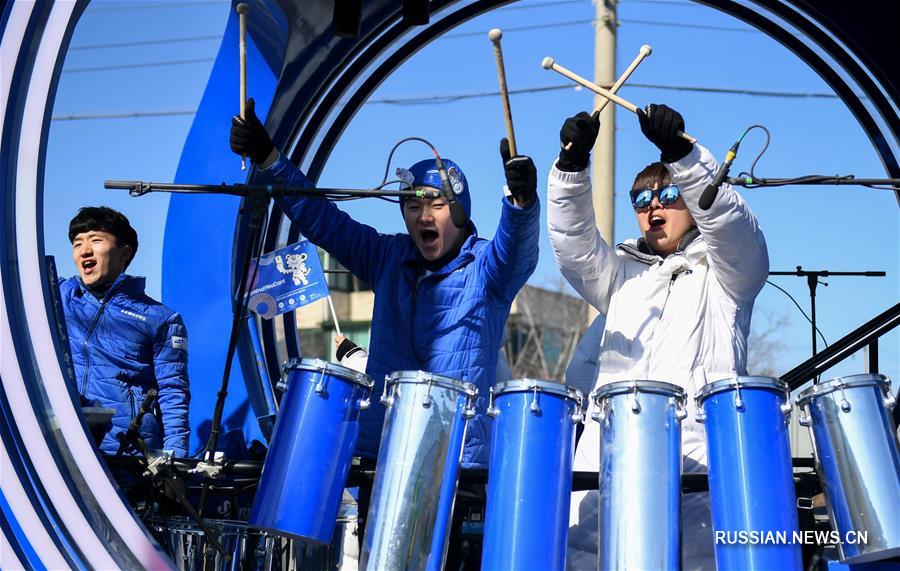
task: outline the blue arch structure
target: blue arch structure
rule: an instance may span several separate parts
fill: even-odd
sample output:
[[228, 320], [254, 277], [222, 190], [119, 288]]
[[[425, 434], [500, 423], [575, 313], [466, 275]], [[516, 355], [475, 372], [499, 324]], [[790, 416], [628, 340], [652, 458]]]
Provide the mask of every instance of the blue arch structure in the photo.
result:
[[[2, 199], [0, 203], [0, 357], [0, 544], [4, 567], [47, 568], [167, 568], [172, 566], [125, 503], [92, 446], [67, 381], [64, 332], [51, 296], [54, 271], [44, 261], [42, 218], [43, 170], [50, 113], [69, 39], [88, 1], [5, 2], [0, 15], [0, 132]], [[402, 21], [400, 1], [370, 0], [364, 2], [359, 38], [338, 38], [330, 32], [334, 0], [251, 0], [250, 28], [253, 89], [274, 141], [316, 180], [340, 136], [367, 97], [416, 50], [460, 23], [506, 3], [498, 0], [466, 2], [432, 0], [430, 24], [412, 29]], [[893, 47], [895, 16], [882, 11], [897, 9], [877, 2], [816, 3], [811, 0], [758, 0], [742, 4], [728, 0], [702, 0], [704, 4], [744, 20], [785, 45], [821, 75], [855, 115], [872, 142], [890, 177], [900, 177], [898, 94]], [[164, 247], [163, 299], [167, 303], [193, 312], [191, 357], [196, 401], [212, 399], [196, 395], [198, 384], [218, 387], [224, 353], [223, 323], [230, 322], [230, 297], [235, 282], [234, 253], [245, 237], [246, 220], [236, 200], [205, 198], [201, 200], [171, 200]], [[233, 51], [222, 49], [186, 143], [176, 177], [179, 182], [222, 182], [235, 162], [222, 148], [225, 135], [221, 117], [232, 113], [237, 90], [220, 82], [236, 68]], [[259, 433], [253, 416], [266, 412], [250, 338], [243, 336], [239, 364], [232, 386], [231, 425], [250, 438]], [[269, 376], [277, 375], [279, 355], [274, 325], [269, 323], [260, 331]], [[200, 269], [223, 276], [213, 292], [194, 289]], [[211, 253], [201, 267], [177, 246], [188, 237], [197, 249]], [[288, 357], [300, 353], [292, 318], [284, 318]], [[275, 215], [266, 242], [274, 244], [284, 220]], [[229, 20], [223, 45], [233, 45], [235, 23]], [[204, 226], [188, 234], [182, 229], [199, 222]]]

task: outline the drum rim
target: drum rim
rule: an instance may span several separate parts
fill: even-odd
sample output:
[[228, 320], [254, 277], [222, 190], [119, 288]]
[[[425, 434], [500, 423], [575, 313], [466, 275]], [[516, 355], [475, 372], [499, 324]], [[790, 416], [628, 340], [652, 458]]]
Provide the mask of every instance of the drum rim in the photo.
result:
[[[518, 378], [496, 383], [493, 387], [494, 399], [506, 393], [523, 392], [532, 392], [536, 385], [539, 392], [548, 392], [561, 396], [575, 400], [583, 400], [583, 393], [578, 389], [559, 382], [528, 378]], [[548, 389], [544, 391], [541, 389]]]
[[364, 373], [349, 368], [343, 365], [318, 358], [306, 358], [299, 360], [291, 360], [285, 365], [285, 369], [289, 371], [297, 369], [314, 372], [322, 371], [339, 377], [370, 389], [374, 387], [374, 380]]
[[388, 387], [398, 384], [403, 383], [415, 384], [428, 382], [430, 379], [432, 385], [450, 389], [471, 396], [475, 396], [479, 393], [476, 385], [467, 381], [463, 381], [446, 376], [421, 370], [398, 370], [392, 372], [386, 376], [385, 386]]
[[687, 394], [684, 388], [676, 384], [664, 381], [642, 380], [628, 380], [624, 381], [616, 381], [602, 385], [591, 392], [591, 399], [596, 403], [600, 398], [633, 392], [636, 384], [639, 393], [661, 394], [677, 398], [686, 401]]
[[[188, 516], [180, 516], [176, 515], [166, 517], [161, 519], [157, 518], [150, 518], [142, 520], [145, 526], [157, 528], [161, 531], [172, 532], [181, 532], [196, 533], [200, 535], [205, 535], [204, 529], [200, 528], [196, 521]], [[210, 519], [204, 518], [204, 523], [210, 528], [226, 532], [237, 530], [249, 533], [258, 533], [259, 529], [245, 521], [230, 519]]]
[[890, 388], [891, 382], [890, 378], [885, 375], [878, 373], [865, 373], [838, 377], [822, 383], [815, 384], [809, 388], [800, 393], [797, 398], [797, 404], [802, 405], [811, 400], [817, 397], [829, 394], [844, 388], [857, 388], [871, 386], [877, 386]]
[[735, 379], [740, 380], [740, 389], [751, 388], [755, 388], [772, 389], [784, 393], [788, 391], [788, 384], [774, 377], [758, 376], [749, 375], [751, 376], [735, 376], [708, 383], [697, 392], [696, 399], [699, 403], [711, 396], [727, 390], [736, 388]]

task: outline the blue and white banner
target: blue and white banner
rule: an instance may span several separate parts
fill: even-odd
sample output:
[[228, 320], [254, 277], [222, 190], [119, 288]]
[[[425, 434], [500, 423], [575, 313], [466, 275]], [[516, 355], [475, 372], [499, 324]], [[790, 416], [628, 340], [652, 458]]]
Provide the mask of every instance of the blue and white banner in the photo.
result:
[[252, 281], [249, 290], [249, 309], [265, 319], [293, 310], [328, 296], [329, 292], [324, 273], [318, 255], [316, 246], [307, 240], [303, 240], [252, 260], [249, 272], [249, 276]]

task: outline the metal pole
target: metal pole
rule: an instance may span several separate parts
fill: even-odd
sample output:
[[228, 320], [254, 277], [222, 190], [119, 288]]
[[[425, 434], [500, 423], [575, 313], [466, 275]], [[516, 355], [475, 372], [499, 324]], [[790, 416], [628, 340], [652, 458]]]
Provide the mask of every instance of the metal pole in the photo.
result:
[[[612, 247], [614, 238], [615, 132], [615, 106], [608, 104], [601, 114], [601, 122], [599, 134], [593, 152], [594, 157], [591, 176], [594, 185], [593, 202], [597, 224], [603, 238]], [[595, 69], [595, 83], [602, 85], [611, 85], [617, 78], [616, 70], [617, 0], [594, 0], [595, 8]], [[603, 99], [599, 95], [595, 97], [595, 109], [602, 105]]]
[[[607, 105], [600, 114], [600, 129], [593, 151], [593, 159], [591, 169], [591, 178], [593, 185], [593, 205], [596, 223], [603, 239], [611, 248], [614, 244], [614, 229], [615, 139], [615, 105]], [[616, 79], [616, 44], [617, 22], [616, 7], [618, 0], [593, 0], [595, 7], [595, 19], [593, 23], [595, 31], [595, 53], [594, 82], [603, 85], [611, 85]], [[588, 313], [589, 323], [597, 316], [598, 312], [592, 305]], [[601, 96], [595, 95], [594, 110], [603, 104], [604, 100]]]

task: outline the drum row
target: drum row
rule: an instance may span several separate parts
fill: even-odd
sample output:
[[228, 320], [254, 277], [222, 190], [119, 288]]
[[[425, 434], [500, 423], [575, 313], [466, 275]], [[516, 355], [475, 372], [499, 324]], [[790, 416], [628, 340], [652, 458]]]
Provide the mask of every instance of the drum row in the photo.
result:
[[[381, 400], [387, 409], [359, 565], [360, 569], [441, 569], [446, 559], [450, 525], [467, 422], [475, 416], [479, 393], [474, 385], [423, 371], [399, 371], [388, 376]], [[525, 379], [500, 383], [491, 389], [486, 412], [493, 420], [482, 565], [484, 569], [565, 568], [575, 429], [586, 409], [582, 393], [557, 383]], [[716, 543], [718, 569], [802, 569], [788, 427], [791, 406], [787, 386], [779, 380], [759, 377], [740, 377], [707, 384], [696, 396], [697, 418], [707, 426], [710, 498], [715, 531], [783, 534], [784, 541]], [[640, 380], [610, 383], [594, 390], [592, 418], [600, 424], [600, 514], [599, 567], [675, 569], [680, 567], [681, 491], [681, 424], [687, 415], [685, 391], [672, 383]], [[265, 531], [268, 536], [321, 544], [331, 543], [356, 440], [359, 412], [369, 406], [373, 382], [366, 375], [321, 360], [302, 360], [289, 366], [287, 386], [248, 525]], [[799, 396], [800, 422], [810, 428], [831, 522], [843, 538], [849, 532], [866, 532], [866, 542], [838, 544], [842, 561], [862, 562], [900, 555], [900, 450], [887, 413], [894, 404], [888, 378], [878, 375], [857, 375], [815, 385]]]

